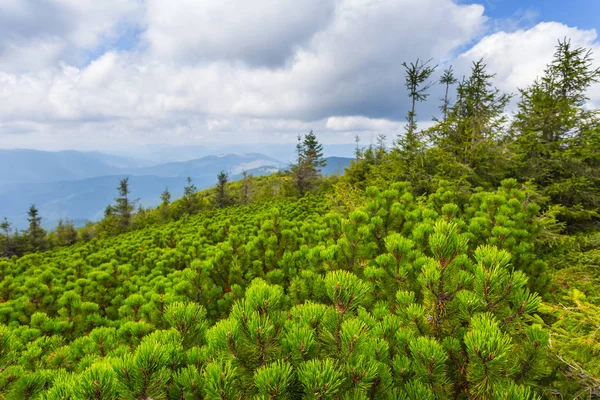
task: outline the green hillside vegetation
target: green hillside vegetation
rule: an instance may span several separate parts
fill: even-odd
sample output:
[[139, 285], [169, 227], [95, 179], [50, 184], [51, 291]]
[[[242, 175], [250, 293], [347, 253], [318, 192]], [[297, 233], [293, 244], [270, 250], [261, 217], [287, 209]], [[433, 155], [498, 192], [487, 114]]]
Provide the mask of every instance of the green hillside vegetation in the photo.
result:
[[15, 236], [4, 223], [1, 247], [6, 256], [0, 264], [0, 397], [10, 399], [473, 399], [590, 399], [600, 397], [600, 230], [600, 121], [598, 111], [586, 108], [585, 91], [600, 78], [600, 70], [592, 68], [591, 54], [563, 41], [542, 78], [520, 92], [518, 114], [508, 117], [505, 110], [510, 98], [496, 90], [483, 62], [474, 63], [471, 75], [458, 83], [448, 68], [440, 83], [448, 88], [457, 85], [456, 101], [446, 94], [441, 109], [443, 117], [429, 130], [417, 129], [418, 104], [426, 100], [435, 66], [419, 61], [405, 65], [408, 92], [413, 100], [405, 133], [392, 148], [386, 148], [384, 137], [368, 149], [357, 146], [356, 159], [341, 177], [324, 177], [322, 148], [313, 132], [298, 138], [297, 163], [287, 172], [232, 181], [222, 172], [217, 187], [199, 193], [188, 179], [184, 197], [173, 202], [165, 189], [161, 207], [139, 211], [124, 179], [102, 222], [76, 230], [64, 227], [46, 235], [33, 205], [30, 210], [30, 229]]

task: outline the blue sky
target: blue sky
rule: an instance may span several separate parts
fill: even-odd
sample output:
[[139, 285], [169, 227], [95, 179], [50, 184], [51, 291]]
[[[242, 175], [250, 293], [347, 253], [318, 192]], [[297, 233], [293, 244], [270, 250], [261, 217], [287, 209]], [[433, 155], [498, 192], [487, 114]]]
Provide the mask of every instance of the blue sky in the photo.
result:
[[[491, 25], [510, 30], [515, 29], [526, 29], [540, 22], [549, 21], [554, 21], [583, 29], [594, 29], [600, 32], [600, 0], [482, 0], [478, 1], [464, 0], [457, 0], [459, 4], [477, 4], [485, 6], [485, 15], [490, 17]], [[83, 64], [88, 63], [106, 51], [112, 49], [127, 51], [133, 50], [140, 46], [141, 37], [144, 31], [140, 26], [128, 24], [120, 28], [121, 34], [116, 38], [100, 45], [91, 51]]]
[[582, 29], [593, 29], [600, 30], [600, 1], [596, 0], [484, 0], [483, 2], [469, 1], [462, 2], [467, 4], [478, 3], [483, 4], [486, 8], [486, 14], [493, 18], [511, 18], [522, 15], [529, 12], [535, 15], [533, 22], [550, 21], [557, 21], [572, 26], [576, 26]]
[[[514, 93], [540, 75], [553, 54], [557, 40], [567, 37], [576, 45], [592, 49], [599, 57], [600, 0], [301, 0], [101, 0], [0, 0], [0, 117], [0, 146], [46, 149], [116, 150], [155, 144], [196, 145], [238, 143], [294, 143], [297, 134], [313, 129], [324, 143], [351, 143], [355, 133], [367, 140], [381, 132], [392, 138], [403, 132], [409, 100], [404, 87], [401, 62], [432, 58], [436, 64], [452, 64], [458, 76], [468, 73], [472, 61], [483, 58], [495, 78], [494, 84], [503, 92]], [[417, 111], [420, 126], [426, 127], [439, 111], [440, 86], [433, 85], [429, 103], [420, 104]], [[593, 106], [600, 105], [600, 88], [594, 87], [589, 94]]]
[[[600, 0], [482, 0], [478, 1], [464, 0], [458, 0], [458, 4], [477, 4], [485, 6], [485, 15], [491, 18], [492, 22], [510, 21], [514, 22], [513, 27], [528, 28], [540, 22], [549, 21], [559, 22], [582, 29], [594, 29], [600, 32]], [[139, 26], [126, 25], [121, 28], [123, 33], [115, 40], [107, 44], [111, 47], [121, 50], [133, 50], [140, 44], [140, 35], [144, 31]], [[97, 55], [108, 48], [102, 46], [92, 55]]]

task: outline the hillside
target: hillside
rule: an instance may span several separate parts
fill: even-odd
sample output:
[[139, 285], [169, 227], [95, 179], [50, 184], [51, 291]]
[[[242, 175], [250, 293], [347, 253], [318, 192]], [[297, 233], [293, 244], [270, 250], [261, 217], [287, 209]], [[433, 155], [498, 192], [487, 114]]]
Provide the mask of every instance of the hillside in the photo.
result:
[[64, 151], [54, 152], [21, 149], [11, 150], [0, 149], [0, 171], [4, 171], [0, 176], [0, 189], [4, 184], [43, 183], [81, 179], [121, 173], [128, 168], [137, 168], [150, 165], [150, 162], [132, 158], [116, 156], [97, 152]]
[[[546, 369], [548, 335], [532, 319], [541, 299], [527, 288], [547, 285], [543, 262], [535, 260], [541, 220], [535, 219], [538, 211], [517, 188], [516, 181], [507, 180], [497, 191], [474, 194], [463, 207], [452, 192], [439, 192], [425, 200], [415, 198], [406, 184], [394, 184], [384, 191], [373, 188], [357, 203], [358, 208], [338, 207], [343, 185], [327, 195], [260, 201], [250, 205], [203, 211], [192, 217], [70, 247], [0, 262], [1, 285], [0, 324], [3, 358], [2, 387], [14, 393], [37, 393], [46, 386], [50, 397], [70, 391], [112, 393], [127, 397], [143, 393], [152, 398], [182, 394], [199, 398], [223, 391], [227, 398], [249, 397], [261, 392], [272, 393], [270, 386], [243, 384], [267, 374], [298, 374], [278, 390], [301, 394], [307, 387], [321, 392], [360, 393], [368, 389], [374, 398], [397, 398], [418, 389], [430, 394], [445, 389], [443, 384], [426, 385], [418, 373], [434, 361], [439, 369], [450, 361], [436, 339], [454, 342], [458, 358], [475, 352], [475, 348], [486, 343], [484, 328], [500, 336], [502, 329], [498, 322], [510, 318], [511, 325], [529, 332], [512, 346], [497, 347], [504, 368], [516, 371], [528, 370], [527, 379], [534, 379]], [[467, 315], [435, 314], [440, 293], [457, 286], [462, 287], [457, 298], [444, 300], [448, 308], [460, 307]], [[401, 365], [414, 387], [395, 384]], [[471, 334], [456, 328], [471, 317], [474, 322]], [[320, 383], [310, 376], [325, 368], [329, 379]], [[467, 379], [475, 386], [481, 378], [469, 375]], [[400, 308], [387, 310], [386, 303], [396, 303]], [[438, 372], [442, 383], [451, 372]], [[502, 206], [489, 211], [490, 200]], [[477, 318], [479, 307], [490, 311]], [[483, 228], [497, 220], [495, 230]], [[526, 275], [538, 271], [527, 284]], [[21, 377], [12, 385], [9, 376]]]
[[[98, 220], [102, 217], [105, 207], [110, 204], [115, 196], [118, 183], [124, 176], [130, 176], [132, 193], [143, 207], [156, 207], [160, 202], [160, 194], [167, 186], [175, 199], [183, 194], [186, 178], [190, 176], [198, 189], [205, 189], [215, 184], [217, 175], [221, 170], [229, 172], [232, 180], [241, 179], [243, 170], [255, 176], [269, 175], [287, 167], [279, 161], [257, 153], [210, 156], [183, 162], [168, 163], [145, 167], [110, 166], [107, 162], [94, 164], [92, 159], [80, 154], [77, 159], [88, 167], [81, 169], [72, 159], [62, 158], [61, 153], [51, 153], [60, 156], [61, 162], [46, 170], [43, 163], [34, 157], [34, 164], [40, 162], [38, 166], [30, 165], [27, 173], [49, 182], [33, 183], [28, 179], [18, 183], [0, 184], [0, 216], [7, 217], [14, 227], [23, 229], [27, 226], [26, 205], [34, 204], [38, 208], [47, 228], [54, 228], [60, 219], [70, 219], [81, 222]], [[345, 167], [349, 165], [350, 159], [339, 157], [327, 157], [327, 166], [322, 172], [327, 175], [343, 173]], [[58, 169], [58, 164], [65, 170], [77, 170], [80, 175], [85, 174], [93, 176], [85, 179], [79, 179]], [[10, 175], [12, 180], [24, 179], [21, 174]], [[59, 177], [65, 176], [65, 180], [59, 181]], [[102, 155], [106, 161], [111, 157]], [[25, 159], [19, 158], [19, 162], [25, 162]]]
[[243, 171], [266, 166], [279, 167], [284, 167], [281, 161], [256, 153], [248, 153], [246, 154], [224, 154], [220, 156], [213, 155], [187, 161], [161, 164], [149, 167], [132, 169], [127, 170], [132, 175], [149, 175], [161, 177], [185, 177], [189, 176], [196, 180], [203, 182], [207, 180], [214, 181], [217, 173], [221, 171], [225, 171], [232, 174], [239, 174]]
[[284, 165], [279, 161], [258, 153], [240, 154], [228, 154], [221, 156], [209, 156], [188, 161], [159, 164], [151, 166], [143, 165], [150, 162], [98, 153], [69, 152], [45, 152], [26, 150], [0, 151], [0, 166], [11, 172], [2, 176], [0, 183], [0, 216], [8, 218], [15, 228], [23, 229], [27, 226], [26, 209], [28, 205], [35, 204], [45, 222], [46, 227], [53, 228], [59, 220], [67, 218], [79, 221], [97, 221], [103, 214], [105, 207], [111, 203], [116, 194], [116, 188], [120, 180], [125, 176], [131, 176], [132, 193], [140, 200], [139, 204], [145, 207], [156, 207], [160, 202], [160, 194], [167, 186], [176, 199], [183, 194], [186, 178], [191, 176], [197, 188], [202, 189], [215, 185], [217, 174], [221, 171], [228, 172], [238, 178], [243, 170], [250, 170], [256, 175], [270, 174]]
[[[101, 218], [107, 205], [113, 201], [119, 181], [126, 175], [110, 175], [78, 180], [32, 184], [13, 184], [0, 187], [0, 214], [9, 218], [16, 228], [25, 228], [27, 223], [24, 205], [35, 204], [48, 228], [54, 227], [59, 219], [72, 219], [84, 221], [95, 221]], [[170, 188], [174, 196], [181, 197], [185, 183], [185, 178], [172, 178], [152, 176], [130, 176], [131, 189], [140, 200], [140, 204], [145, 207], [154, 207], [160, 203], [160, 194], [166, 187]], [[200, 188], [208, 187], [214, 183], [214, 178], [207, 182], [199, 183]]]
[[327, 157], [326, 159], [327, 165], [323, 168], [322, 173], [325, 175], [344, 175], [345, 168], [349, 166], [352, 160], [351, 158], [343, 157], [335, 157]]
[[[389, 149], [382, 134], [375, 145], [362, 147], [357, 136], [355, 156], [341, 175], [334, 172], [350, 160], [332, 159], [325, 170], [324, 149], [313, 130], [298, 136], [296, 161], [284, 172], [260, 164], [270, 160], [258, 154], [235, 158], [226, 156], [138, 169], [164, 175], [123, 176], [100, 221], [78, 229], [66, 223], [47, 233], [38, 209], [30, 206], [26, 231], [13, 231], [8, 221], [1, 221], [0, 237], [0, 399], [75, 399], [186, 400], [190, 399], [489, 400], [600, 399], [600, 275], [600, 113], [586, 102], [586, 91], [600, 80], [600, 68], [593, 68], [591, 53], [560, 39], [554, 58], [541, 77], [519, 92], [518, 111], [506, 118], [511, 97], [494, 87], [494, 76], [481, 60], [472, 63], [470, 75], [459, 82], [450, 69], [444, 71], [446, 88], [458, 84], [456, 100], [442, 102], [443, 116], [419, 131], [415, 107], [428, 96], [426, 83], [436, 69], [427, 62], [403, 63], [412, 104], [404, 134]], [[213, 174], [214, 186], [201, 191], [188, 179], [181, 198], [162, 191], [158, 207], [136, 209], [136, 179], [182, 179], [188, 170], [203, 176], [210, 167], [235, 164], [239, 160], [258, 176]], [[92, 190], [80, 194], [91, 203], [96, 193]], [[64, 181], [66, 187], [81, 181]]]

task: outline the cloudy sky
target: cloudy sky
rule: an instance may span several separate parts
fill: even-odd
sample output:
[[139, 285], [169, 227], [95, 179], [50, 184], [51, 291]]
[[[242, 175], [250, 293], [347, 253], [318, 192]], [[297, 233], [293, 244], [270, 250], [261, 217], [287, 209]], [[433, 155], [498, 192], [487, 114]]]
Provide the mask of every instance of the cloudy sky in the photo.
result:
[[[596, 34], [600, 26], [600, 0], [254, 0], [0, 0], [0, 148], [115, 150], [137, 145], [165, 143], [183, 145], [266, 142], [293, 142], [297, 134], [313, 129], [325, 143], [349, 143], [357, 132], [366, 140], [380, 132], [392, 137], [402, 130], [408, 103], [401, 62], [433, 58], [440, 70], [452, 63], [459, 75], [467, 72], [471, 62], [483, 57], [491, 71], [497, 74], [496, 86], [512, 94], [538, 76], [551, 58], [558, 38], [568, 37], [579, 46], [592, 47], [600, 62], [600, 42]], [[436, 113], [438, 92], [432, 94], [432, 103], [418, 108], [420, 122], [425, 123]], [[592, 103], [600, 105], [600, 90], [596, 87], [590, 94]]]

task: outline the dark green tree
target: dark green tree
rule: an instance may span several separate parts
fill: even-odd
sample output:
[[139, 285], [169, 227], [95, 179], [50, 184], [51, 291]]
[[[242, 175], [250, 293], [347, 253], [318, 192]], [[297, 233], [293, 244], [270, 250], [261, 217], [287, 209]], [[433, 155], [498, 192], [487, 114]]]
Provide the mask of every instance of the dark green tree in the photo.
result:
[[77, 242], [78, 236], [77, 230], [75, 228], [73, 221], [69, 220], [64, 220], [60, 218], [57, 226], [49, 236], [54, 246], [69, 246], [74, 244]]
[[[401, 63], [405, 70], [405, 85], [411, 99], [411, 107], [407, 115], [407, 119], [406, 136], [413, 136], [417, 130], [416, 117], [416, 103], [425, 101], [429, 95], [428, 93], [429, 89], [433, 86], [433, 82], [428, 82], [431, 76], [434, 72], [437, 66], [430, 66], [431, 59], [425, 62], [417, 58], [416, 62], [408, 64], [405, 62]], [[404, 140], [407, 141], [413, 140], [413, 137], [409, 137]]]
[[242, 174], [243, 178], [242, 183], [242, 204], [248, 204], [249, 200], [250, 190], [250, 181], [253, 175], [249, 174], [248, 174], [247, 170], [244, 170]]
[[197, 191], [196, 186], [192, 183], [192, 179], [188, 175], [187, 180], [187, 184], [184, 188], [184, 195], [182, 200], [183, 202], [183, 212], [189, 215], [192, 215], [198, 212], [198, 200], [196, 195]]
[[355, 157], [355, 162], [358, 162], [363, 156], [364, 151], [362, 147], [360, 145], [361, 140], [359, 135], [357, 134], [356, 133], [354, 137], [355, 147], [354, 155]]
[[318, 141], [312, 129], [306, 136], [298, 135], [298, 142], [296, 147], [297, 159], [296, 163], [292, 167], [292, 173], [295, 179], [296, 186], [299, 194], [302, 195], [314, 188], [317, 180], [321, 174], [321, 169], [326, 166], [326, 161], [323, 157], [323, 146]]
[[445, 92], [442, 105], [440, 108], [442, 112], [444, 122], [447, 118], [448, 110], [450, 107], [450, 103], [449, 92], [450, 86], [456, 84], [458, 81], [454, 75], [454, 72], [451, 65], [450, 67], [444, 70], [439, 80], [440, 84], [445, 85]]
[[418, 58], [415, 62], [408, 64], [405, 62], [401, 64], [405, 70], [405, 85], [411, 100], [411, 105], [406, 117], [407, 123], [405, 130], [404, 135], [398, 139], [397, 146], [393, 152], [393, 160], [400, 179], [416, 182], [426, 179], [423, 177], [424, 159], [424, 152], [425, 146], [422, 133], [417, 131], [416, 110], [417, 103], [427, 100], [429, 94], [428, 92], [434, 83], [430, 79], [437, 66], [430, 66], [431, 60], [424, 62]]
[[551, 201], [565, 206], [562, 216], [567, 222], [574, 223], [594, 218], [600, 205], [600, 126], [600, 119], [596, 110], [586, 109], [586, 94], [589, 87], [600, 80], [600, 68], [594, 68], [591, 51], [581, 48], [575, 48], [568, 40], [559, 41], [553, 60], [547, 67], [542, 78], [536, 80], [530, 87], [520, 90], [521, 97], [512, 127], [515, 138], [516, 166], [515, 173], [516, 177], [534, 182]]
[[432, 173], [444, 178], [453, 180], [462, 185], [496, 187], [505, 176], [507, 165], [510, 161], [504, 144], [506, 123], [505, 108], [512, 97], [493, 87], [492, 80], [495, 76], [486, 71], [486, 65], [481, 60], [473, 63], [470, 76], [459, 83], [457, 100], [449, 110], [446, 119], [439, 122], [428, 131], [435, 148], [428, 153], [428, 158], [435, 161]]
[[42, 251], [47, 249], [46, 231], [42, 228], [41, 223], [42, 219], [39, 215], [38, 209], [32, 204], [27, 212], [29, 225], [26, 233], [27, 235], [29, 246], [30, 251]]
[[323, 146], [319, 143], [316, 136], [312, 130], [304, 137], [303, 146], [303, 153], [305, 160], [307, 160], [312, 168], [319, 173], [321, 169], [326, 166], [326, 161], [323, 157]]
[[160, 209], [161, 221], [165, 221], [169, 219], [170, 210], [171, 198], [171, 194], [167, 186], [161, 194], [160, 198], [161, 200]]
[[0, 253], [3, 257], [7, 258], [11, 257], [14, 253], [13, 247], [11, 241], [11, 224], [5, 216], [3, 220], [0, 224], [0, 229], [2, 232], [2, 239], [0, 242]]
[[130, 200], [129, 176], [120, 181], [118, 189], [119, 197], [115, 198], [115, 204], [112, 209], [114, 215], [118, 220], [120, 232], [128, 230], [131, 226], [133, 210], [134, 212], [135, 206], [138, 200]]
[[215, 204], [218, 208], [222, 208], [230, 204], [230, 198], [227, 189], [228, 179], [228, 175], [225, 171], [221, 171], [217, 176], [218, 183], [217, 181], [215, 200]]

